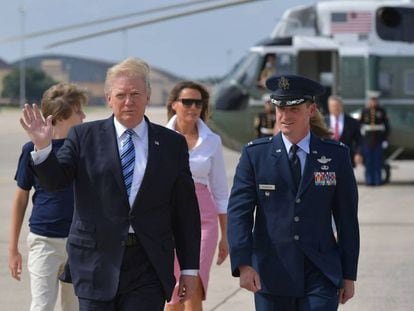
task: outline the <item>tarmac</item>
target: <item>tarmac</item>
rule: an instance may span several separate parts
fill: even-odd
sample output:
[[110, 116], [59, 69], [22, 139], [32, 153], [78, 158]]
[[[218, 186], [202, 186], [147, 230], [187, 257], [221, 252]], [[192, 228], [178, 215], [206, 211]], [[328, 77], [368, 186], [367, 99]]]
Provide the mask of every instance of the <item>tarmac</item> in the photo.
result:
[[[380, 187], [368, 187], [363, 184], [363, 168], [359, 167], [355, 170], [359, 186], [359, 215], [361, 239], [361, 246], [358, 279], [356, 283], [355, 297], [338, 309], [345, 311], [414, 311], [413, 297], [414, 293], [414, 161], [393, 161], [391, 183]], [[30, 284], [27, 269], [27, 252], [26, 239], [31, 206], [27, 209], [20, 239], [19, 247], [23, 257], [24, 264], [21, 282], [11, 278], [8, 267], [8, 242], [11, 208], [15, 190], [14, 176], [21, 147], [28, 139], [19, 123], [20, 109], [0, 108], [0, 247], [0, 311], [20, 311], [29, 310], [30, 302]], [[204, 304], [204, 311], [243, 311], [254, 310], [253, 294], [238, 287], [238, 279], [231, 276], [228, 258], [221, 266], [213, 264], [207, 298]], [[224, 147], [224, 154], [229, 186], [231, 186], [234, 173], [240, 154]], [[161, 124], [166, 124], [166, 108], [149, 106], [146, 112], [151, 121]], [[108, 108], [87, 107], [87, 117], [85, 121], [108, 117], [111, 113]], [[58, 304], [54, 311], [62, 311]]]

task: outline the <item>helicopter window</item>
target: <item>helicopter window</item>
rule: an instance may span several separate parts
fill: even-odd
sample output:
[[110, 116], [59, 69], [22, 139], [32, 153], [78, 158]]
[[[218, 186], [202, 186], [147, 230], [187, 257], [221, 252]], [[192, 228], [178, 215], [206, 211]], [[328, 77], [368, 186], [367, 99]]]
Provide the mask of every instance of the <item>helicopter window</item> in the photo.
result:
[[234, 76], [237, 76], [237, 74], [240, 70], [241, 66], [242, 68], [245, 61], [248, 56], [249, 55], [246, 55], [242, 57], [232, 68], [226, 75], [224, 78], [224, 79], [231, 78]]
[[265, 83], [267, 79], [271, 76], [276, 73], [276, 54], [271, 53], [266, 55], [263, 62], [263, 63], [257, 83], [260, 88], [266, 88]]
[[293, 72], [294, 72], [293, 63], [293, 56], [289, 54], [278, 54], [276, 65], [278, 75], [279, 74], [289, 74]]
[[382, 94], [388, 94], [391, 92], [392, 84], [392, 77], [391, 73], [382, 71], [383, 72], [380, 72], [378, 77], [379, 89], [380, 89]]
[[260, 58], [260, 55], [256, 53], [252, 53], [247, 57], [245, 62], [244, 63], [240, 65], [240, 67], [239, 71], [235, 74], [235, 78], [243, 85], [248, 86], [252, 85], [257, 78]]
[[406, 94], [410, 95], [414, 95], [414, 70], [408, 70], [405, 72], [404, 79], [404, 90]]
[[377, 10], [376, 17], [376, 28], [378, 35], [381, 39], [391, 41], [414, 42], [414, 34], [412, 30], [414, 26], [414, 8], [410, 7], [382, 7]]
[[365, 82], [364, 78], [366, 73], [365, 72], [364, 59], [357, 57], [343, 57], [341, 61], [341, 69], [342, 67], [340, 78], [341, 84], [341, 88], [340, 93], [346, 95], [349, 99], [365, 98]]
[[305, 7], [302, 7], [298, 9], [291, 9], [288, 15], [284, 17], [278, 24], [272, 34], [272, 37], [290, 37], [299, 34], [315, 35], [318, 34], [316, 19], [316, 14], [314, 6], [309, 6]]

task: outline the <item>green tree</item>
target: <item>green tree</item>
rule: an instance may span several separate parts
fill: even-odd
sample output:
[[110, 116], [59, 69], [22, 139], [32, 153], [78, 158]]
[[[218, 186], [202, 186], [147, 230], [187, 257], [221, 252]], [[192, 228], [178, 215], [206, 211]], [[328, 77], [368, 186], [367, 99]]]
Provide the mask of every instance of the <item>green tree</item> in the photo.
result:
[[[39, 103], [41, 99], [44, 92], [51, 86], [56, 83], [58, 83], [48, 76], [41, 70], [29, 67], [30, 68], [26, 68], [25, 78], [26, 92], [26, 101], [32, 103], [30, 102], [35, 102]], [[3, 82], [3, 90], [1, 95], [6, 98], [10, 98], [15, 101], [17, 101], [19, 97], [20, 87], [20, 72], [19, 68], [14, 68], [9, 74], [4, 77]]]

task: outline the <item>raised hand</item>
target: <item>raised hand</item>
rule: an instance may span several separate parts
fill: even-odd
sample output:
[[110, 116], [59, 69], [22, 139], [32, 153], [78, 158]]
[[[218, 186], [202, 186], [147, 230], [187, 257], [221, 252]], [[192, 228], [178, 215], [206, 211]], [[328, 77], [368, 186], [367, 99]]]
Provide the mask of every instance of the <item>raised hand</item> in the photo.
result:
[[53, 133], [52, 120], [52, 116], [48, 116], [45, 121], [37, 105], [33, 103], [32, 108], [29, 104], [25, 104], [22, 113], [22, 117], [20, 118], [20, 122], [22, 126], [35, 146], [35, 148], [39, 150], [44, 148], [51, 144], [52, 137]]

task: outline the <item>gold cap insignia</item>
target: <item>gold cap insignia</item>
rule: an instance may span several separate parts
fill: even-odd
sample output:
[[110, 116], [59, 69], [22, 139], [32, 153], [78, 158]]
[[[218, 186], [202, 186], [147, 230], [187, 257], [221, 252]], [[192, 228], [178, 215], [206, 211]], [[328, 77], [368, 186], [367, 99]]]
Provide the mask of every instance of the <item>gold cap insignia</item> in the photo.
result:
[[288, 79], [282, 76], [279, 80], [278, 84], [279, 88], [283, 89], [284, 90], [288, 90], [290, 86], [289, 81]]

